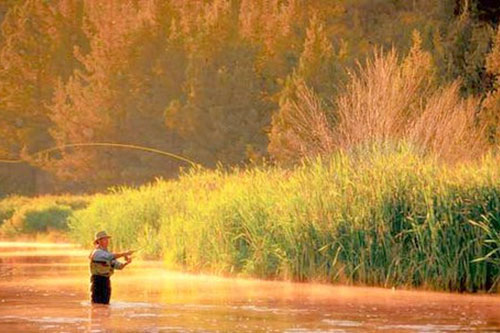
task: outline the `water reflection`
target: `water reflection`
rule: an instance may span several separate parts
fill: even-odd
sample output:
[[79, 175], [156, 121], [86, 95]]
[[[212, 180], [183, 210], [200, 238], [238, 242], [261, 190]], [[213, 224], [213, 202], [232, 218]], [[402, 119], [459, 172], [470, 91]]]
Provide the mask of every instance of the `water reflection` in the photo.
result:
[[358, 288], [221, 278], [168, 272], [158, 262], [136, 262], [128, 270], [114, 274], [111, 306], [91, 305], [88, 300], [88, 269], [86, 259], [88, 251], [66, 245], [53, 247], [32, 245], [8, 247], [7, 243], [0, 243], [0, 332], [9, 332], [236, 332], [421, 332], [500, 331], [500, 298], [496, 296], [471, 296], [451, 294], [385, 290], [377, 288]]
[[109, 321], [111, 317], [111, 310], [109, 306], [97, 304], [90, 305], [89, 302], [89, 311], [88, 309], [89, 317], [87, 330], [90, 332], [102, 332], [104, 328]]

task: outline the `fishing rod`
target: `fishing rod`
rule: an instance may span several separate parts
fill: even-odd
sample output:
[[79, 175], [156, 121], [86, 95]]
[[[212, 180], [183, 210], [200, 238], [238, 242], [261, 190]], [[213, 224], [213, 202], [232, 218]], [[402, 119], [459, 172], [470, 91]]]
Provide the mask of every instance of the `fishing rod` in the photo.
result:
[[152, 238], [154, 237], [151, 232], [147, 232], [146, 239], [146, 240], [145, 244], [135, 249], [131, 250], [132, 254], [134, 254], [138, 252], [140, 252], [147, 248], [150, 243], [151, 245]]
[[[100, 142], [94, 142], [92, 143], [77, 143], [60, 145], [41, 150], [27, 155], [28, 158], [33, 158], [45, 154], [49, 154], [56, 151], [61, 151], [67, 148], [88, 147], [105, 147], [127, 149], [135, 150], [144, 151], [161, 155], [179, 160], [188, 163], [194, 167], [201, 165], [187, 158], [177, 154], [172, 153], [149, 147], [142, 146], [138, 145], [118, 143]], [[0, 159], [0, 163], [11, 164], [16, 164], [25, 163], [27, 160], [19, 158], [17, 159]]]
[[143, 246], [139, 248], [138, 249], [130, 250], [132, 253], [133, 254], [141, 251], [145, 249], [147, 246]]

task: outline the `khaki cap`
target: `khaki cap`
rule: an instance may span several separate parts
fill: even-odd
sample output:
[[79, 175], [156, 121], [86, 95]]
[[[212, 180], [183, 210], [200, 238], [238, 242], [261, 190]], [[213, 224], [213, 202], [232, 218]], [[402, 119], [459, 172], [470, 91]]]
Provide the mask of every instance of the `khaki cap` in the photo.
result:
[[111, 238], [111, 236], [110, 236], [105, 232], [107, 231], [100, 231], [95, 234], [94, 242], [96, 242], [100, 239], [105, 238]]

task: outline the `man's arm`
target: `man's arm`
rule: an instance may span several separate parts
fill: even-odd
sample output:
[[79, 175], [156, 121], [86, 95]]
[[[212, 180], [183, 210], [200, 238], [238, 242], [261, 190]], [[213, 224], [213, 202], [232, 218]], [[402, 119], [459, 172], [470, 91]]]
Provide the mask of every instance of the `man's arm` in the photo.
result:
[[112, 267], [115, 269], [120, 270], [124, 268], [126, 266], [131, 263], [132, 259], [131, 257], [127, 256], [125, 256], [126, 261], [127, 262], [123, 263], [115, 259], [114, 258], [111, 262]]

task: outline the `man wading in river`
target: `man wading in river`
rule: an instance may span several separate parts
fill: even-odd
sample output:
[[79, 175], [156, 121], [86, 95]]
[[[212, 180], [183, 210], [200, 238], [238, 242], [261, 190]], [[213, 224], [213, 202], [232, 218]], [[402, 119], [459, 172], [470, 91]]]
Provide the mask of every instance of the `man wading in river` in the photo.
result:
[[[110, 277], [113, 273], [115, 269], [121, 270], [126, 266], [131, 263], [131, 259], [130, 255], [135, 251], [129, 251], [115, 254], [108, 251], [109, 238], [112, 238], [105, 231], [101, 231], [96, 233], [94, 241], [95, 248], [89, 256], [90, 261], [91, 283], [91, 299], [92, 303], [109, 304], [111, 293]], [[116, 260], [121, 257], [124, 257], [127, 262], [123, 263]]]

